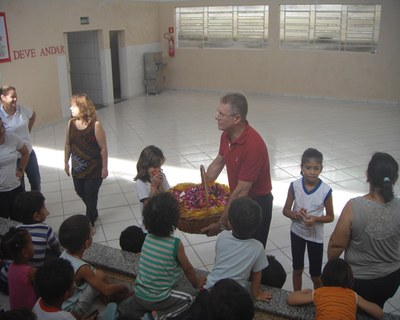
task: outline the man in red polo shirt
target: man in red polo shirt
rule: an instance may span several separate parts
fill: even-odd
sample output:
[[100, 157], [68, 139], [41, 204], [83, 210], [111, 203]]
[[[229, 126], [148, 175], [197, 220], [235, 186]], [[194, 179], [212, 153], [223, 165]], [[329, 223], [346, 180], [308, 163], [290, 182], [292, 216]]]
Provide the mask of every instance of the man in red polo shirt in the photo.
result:
[[259, 133], [251, 127], [246, 119], [248, 108], [247, 99], [241, 94], [236, 93], [225, 95], [221, 100], [217, 112], [216, 118], [219, 130], [223, 131], [221, 135], [219, 153], [207, 169], [207, 178], [211, 181], [215, 181], [226, 164], [229, 184], [231, 193], [224, 211], [218, 223], [214, 223], [202, 229], [202, 232], [210, 236], [216, 235], [223, 230], [228, 228], [228, 212], [231, 202], [235, 199], [241, 197], [248, 196], [256, 201], [260, 206], [262, 210], [262, 222], [253, 237], [261, 242], [265, 248], [267, 240], [272, 216], [272, 207], [273, 197], [271, 193], [272, 186], [271, 183], [269, 157], [266, 145]]

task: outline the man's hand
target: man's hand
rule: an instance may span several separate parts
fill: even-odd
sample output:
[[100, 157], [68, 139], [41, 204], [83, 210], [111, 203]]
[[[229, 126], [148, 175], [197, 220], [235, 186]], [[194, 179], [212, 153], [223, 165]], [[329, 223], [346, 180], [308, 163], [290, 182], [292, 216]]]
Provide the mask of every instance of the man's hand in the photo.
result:
[[218, 223], [213, 223], [208, 226], [204, 228], [201, 229], [201, 233], [206, 234], [208, 236], [214, 236], [220, 233], [221, 231], [221, 229]]

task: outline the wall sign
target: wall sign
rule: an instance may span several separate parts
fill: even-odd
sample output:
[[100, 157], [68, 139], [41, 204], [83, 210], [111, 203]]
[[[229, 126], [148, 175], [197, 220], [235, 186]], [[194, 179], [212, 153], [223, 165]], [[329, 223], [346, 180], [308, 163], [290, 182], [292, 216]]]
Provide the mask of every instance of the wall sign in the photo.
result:
[[38, 56], [42, 56], [61, 55], [65, 55], [65, 50], [63, 45], [58, 45], [60, 46], [50, 46], [41, 48], [37, 51], [36, 48], [30, 48], [15, 50], [12, 51], [13, 56], [13, 60], [17, 60], [31, 58], [35, 58]]
[[85, 25], [89, 24], [89, 17], [80, 17], [80, 23], [81, 25]]
[[8, 62], [11, 61], [10, 54], [8, 36], [7, 30], [5, 13], [4, 12], [0, 12], [0, 63], [4, 62]]

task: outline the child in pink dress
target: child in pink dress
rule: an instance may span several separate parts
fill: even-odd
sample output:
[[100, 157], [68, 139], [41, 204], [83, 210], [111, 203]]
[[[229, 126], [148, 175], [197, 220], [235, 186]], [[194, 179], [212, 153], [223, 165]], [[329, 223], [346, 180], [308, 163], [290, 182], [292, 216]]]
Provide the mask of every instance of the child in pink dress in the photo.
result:
[[18, 229], [11, 227], [9, 231], [4, 236], [1, 243], [1, 249], [5, 257], [14, 261], [13, 262], [8, 271], [9, 290], [10, 308], [14, 309], [22, 307], [32, 308], [36, 302], [37, 298], [33, 285], [33, 281], [36, 270], [36, 268], [29, 266], [28, 261], [34, 256], [34, 249], [30, 233], [24, 229]]

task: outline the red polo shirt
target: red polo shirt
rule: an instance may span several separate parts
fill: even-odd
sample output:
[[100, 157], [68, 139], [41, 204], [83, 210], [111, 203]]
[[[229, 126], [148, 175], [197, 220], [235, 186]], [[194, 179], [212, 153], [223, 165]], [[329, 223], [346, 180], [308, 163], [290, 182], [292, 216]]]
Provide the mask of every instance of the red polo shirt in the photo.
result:
[[226, 131], [221, 134], [219, 154], [223, 156], [227, 169], [229, 185], [232, 191], [236, 188], [238, 181], [254, 182], [249, 192], [249, 197], [253, 197], [265, 195], [271, 192], [272, 188], [270, 173], [270, 168], [268, 151], [264, 141], [257, 131], [247, 124], [244, 131], [238, 138], [231, 142]]

